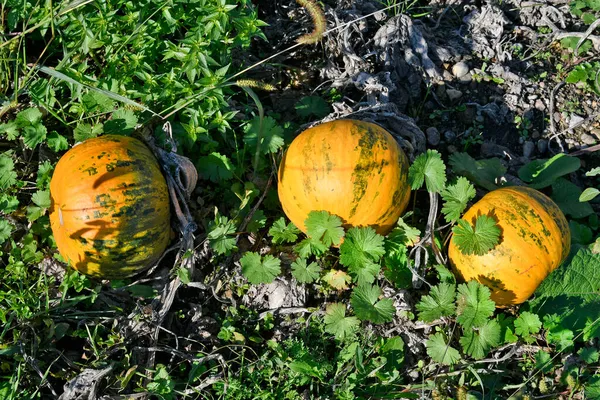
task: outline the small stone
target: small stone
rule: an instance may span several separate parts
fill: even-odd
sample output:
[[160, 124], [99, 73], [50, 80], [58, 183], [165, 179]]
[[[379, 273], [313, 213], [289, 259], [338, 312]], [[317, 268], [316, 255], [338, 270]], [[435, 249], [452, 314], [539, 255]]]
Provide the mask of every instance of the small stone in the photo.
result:
[[539, 131], [536, 129], [535, 128], [532, 132], [532, 136], [531, 134], [532, 139], [537, 139], [541, 136]]
[[455, 78], [454, 77], [449, 71], [445, 70], [443, 70], [443, 79], [446, 81], [451, 81]]
[[448, 153], [452, 154], [457, 152], [457, 147], [453, 145], [449, 145], [447, 148]]
[[538, 95], [534, 94], [530, 95], [527, 98], [532, 101], [537, 99], [538, 97]]
[[546, 152], [548, 148], [548, 141], [545, 139], [540, 139], [537, 143], [538, 152], [541, 154], [547, 153]]
[[591, 130], [591, 134], [595, 136], [599, 139], [600, 139], [600, 128], [592, 128]]
[[472, 79], [471, 73], [468, 73], [457, 79], [462, 83], [469, 83], [473, 80]]
[[457, 101], [457, 100], [461, 98], [463, 94], [460, 90], [452, 89], [448, 89], [447, 88], [446, 93], [451, 102]]
[[533, 153], [535, 149], [535, 144], [531, 141], [526, 141], [523, 145], [523, 156], [527, 158], [531, 158], [530, 157]]
[[562, 117], [561, 113], [559, 112], [554, 112], [553, 116], [554, 120], [556, 123], [560, 122], [560, 121]]
[[541, 111], [544, 111], [546, 107], [542, 99], [537, 99], [534, 106], [537, 109]]
[[572, 129], [576, 127], [582, 122], [586, 119], [576, 114], [572, 114], [570, 119], [569, 122], [569, 129]]
[[475, 119], [477, 122], [482, 123], [484, 122], [484, 118], [483, 115], [477, 115]]
[[469, 68], [467, 64], [461, 61], [461, 62], [456, 63], [452, 68], [452, 72], [455, 77], [459, 78], [464, 76], [469, 73]]
[[444, 137], [447, 142], [452, 143], [456, 139], [457, 135], [453, 131], [449, 130], [444, 133]]
[[580, 138], [581, 142], [587, 145], [592, 145], [596, 144], [597, 141], [595, 137], [589, 134], [585, 133], [583, 134], [582, 134]]
[[433, 146], [437, 146], [440, 142], [440, 134], [437, 128], [434, 127], [430, 127], [426, 129], [426, 134], [428, 143]]

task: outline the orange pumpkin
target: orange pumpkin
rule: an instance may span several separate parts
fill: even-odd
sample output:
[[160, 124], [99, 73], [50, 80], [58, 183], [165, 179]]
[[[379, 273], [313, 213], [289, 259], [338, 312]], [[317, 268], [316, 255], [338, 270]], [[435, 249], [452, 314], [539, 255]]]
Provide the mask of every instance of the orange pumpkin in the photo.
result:
[[464, 255], [451, 239], [449, 250], [449, 260], [453, 268], [465, 281], [476, 280], [490, 288], [492, 298], [499, 308], [522, 303], [528, 299], [544, 279], [565, 260], [570, 250], [570, 230], [567, 220], [559, 208], [549, 197], [534, 189], [516, 186], [497, 189], [487, 194], [467, 211], [462, 218], [473, 225], [478, 215], [488, 215], [495, 218], [501, 230], [500, 243], [486, 254], [480, 256], [474, 254]]
[[84, 274], [103, 279], [121, 279], [134, 275], [155, 263], [163, 253], [170, 239], [170, 206], [167, 185], [160, 168], [153, 154], [141, 141], [130, 137], [111, 135], [106, 135], [84, 141], [64, 154], [57, 164], [50, 185], [51, 202], [50, 223], [60, 254], [73, 267]]
[[379, 234], [386, 234], [391, 230], [406, 207], [410, 196], [410, 187], [408, 183], [408, 160], [404, 152], [390, 133], [376, 124], [355, 120], [335, 120], [307, 129], [294, 139], [285, 154], [278, 171], [278, 195], [284, 211], [288, 218], [300, 229], [306, 233], [305, 221], [310, 211], [326, 211], [341, 217], [345, 227], [358, 226], [372, 226]]

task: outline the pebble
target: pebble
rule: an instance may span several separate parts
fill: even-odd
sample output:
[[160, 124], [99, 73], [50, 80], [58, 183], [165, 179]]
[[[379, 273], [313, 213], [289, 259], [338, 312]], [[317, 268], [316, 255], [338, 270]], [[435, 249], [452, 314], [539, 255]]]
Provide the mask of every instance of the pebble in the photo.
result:
[[593, 128], [592, 127], [591, 134], [595, 136], [600, 140], [600, 128]]
[[451, 73], [446, 70], [444, 70], [442, 74], [443, 74], [443, 79], [446, 81], [451, 81], [455, 78], [454, 77]]
[[470, 83], [472, 81], [472, 77], [471, 73], [468, 73], [457, 79], [462, 83]]
[[468, 65], [464, 62], [460, 62], [456, 63], [452, 68], [452, 72], [455, 77], [459, 78], [464, 76], [468, 74], [469, 73], [469, 69]]
[[562, 117], [560, 112], [554, 112], [553, 116], [554, 120], [556, 123], [560, 122], [560, 121]]
[[538, 95], [534, 94], [530, 95], [527, 98], [530, 100], [534, 100], [538, 99]]
[[457, 135], [453, 131], [449, 130], [444, 133], [444, 137], [447, 142], [451, 143], [456, 139]]
[[582, 117], [576, 114], [572, 114], [569, 121], [569, 129], [571, 129], [575, 127], [581, 123], [585, 118]]
[[458, 151], [457, 147], [453, 145], [449, 145], [447, 148], [448, 153], [452, 154], [457, 152]]
[[540, 139], [537, 143], [538, 152], [541, 154], [547, 153], [546, 152], [548, 148], [548, 141], [545, 139]]
[[532, 139], [537, 139], [541, 136], [539, 131], [536, 129], [535, 128], [532, 132], [532, 136], [531, 134]]
[[544, 111], [546, 107], [542, 99], [537, 99], [534, 106], [535, 106], [535, 108], [541, 111]]
[[592, 145], [596, 144], [597, 141], [595, 137], [589, 134], [585, 133], [581, 135], [580, 139], [582, 142], [583, 143], [587, 145]]
[[427, 142], [431, 145], [433, 146], [437, 146], [440, 142], [440, 134], [437, 128], [433, 127], [430, 127], [426, 129]]
[[533, 153], [535, 149], [535, 144], [531, 141], [526, 141], [523, 145], [523, 156], [527, 158], [531, 158], [530, 157]]
[[477, 122], [482, 123], [484, 122], [484, 118], [483, 115], [477, 115], [475, 119]]
[[453, 102], [461, 98], [463, 94], [460, 90], [452, 89], [447, 89], [446, 91], [446, 95], [447, 93], [449, 100]]

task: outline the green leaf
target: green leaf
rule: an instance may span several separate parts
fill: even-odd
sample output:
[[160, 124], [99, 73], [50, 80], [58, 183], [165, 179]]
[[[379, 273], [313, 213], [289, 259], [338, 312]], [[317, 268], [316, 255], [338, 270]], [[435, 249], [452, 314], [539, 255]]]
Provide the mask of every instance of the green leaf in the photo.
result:
[[273, 243], [278, 244], [294, 242], [296, 241], [300, 230], [291, 222], [286, 225], [285, 220], [282, 216], [274, 222], [268, 233], [273, 239]]
[[323, 276], [322, 280], [328, 284], [328, 285], [337, 290], [346, 290], [351, 282], [351, 278], [348, 274], [343, 271], [331, 269]]
[[93, 126], [87, 123], [79, 123], [74, 130], [73, 135], [76, 142], [82, 142], [88, 139], [96, 137], [103, 132], [103, 124], [96, 124]]
[[203, 179], [207, 179], [213, 182], [221, 182], [229, 180], [234, 176], [233, 173], [234, 167], [231, 163], [228, 157], [217, 152], [213, 152], [207, 156], [199, 157], [196, 166], [198, 171]]
[[588, 400], [600, 400], [600, 376], [596, 375], [589, 378], [588, 382], [585, 385], [585, 398]]
[[255, 147], [256, 148], [260, 130], [262, 132], [260, 148], [261, 153], [265, 154], [277, 152], [284, 144], [283, 133], [283, 129], [278, 124], [276, 120], [268, 116], [264, 117], [261, 130], [260, 116], [255, 116], [252, 121], [245, 126], [244, 130], [245, 132], [244, 141], [251, 149], [253, 155]]
[[251, 284], [270, 283], [275, 279], [275, 277], [281, 273], [280, 260], [270, 255], [266, 255], [263, 260], [258, 253], [252, 252], [248, 252], [239, 260], [242, 267], [242, 273], [248, 280]]
[[552, 193], [551, 197], [561, 209], [565, 215], [569, 215], [575, 218], [583, 218], [593, 214], [593, 210], [590, 204], [586, 202], [583, 203], [578, 200], [582, 192], [578, 186], [565, 179], [559, 178], [552, 186]]
[[540, 285], [528, 303], [533, 312], [544, 318], [544, 324], [546, 328], [546, 316], [557, 314], [561, 326], [568, 327], [576, 332], [581, 331], [590, 322], [600, 317], [600, 300], [597, 295], [600, 291], [600, 274], [596, 271], [600, 271], [600, 254], [595, 254], [589, 247], [583, 247], [578, 249], [574, 256], [570, 258], [550, 274]]
[[571, 220], [569, 223], [569, 227], [571, 234], [571, 243], [585, 245], [590, 245], [593, 241], [593, 233], [591, 229], [587, 225], [581, 224], [575, 221]]
[[376, 285], [361, 285], [354, 288], [351, 298], [351, 303], [356, 315], [359, 319], [369, 321], [378, 324], [392, 321], [394, 315], [396, 310], [393, 304], [393, 299], [388, 298], [378, 299], [382, 294], [381, 289]]
[[[398, 245], [395, 249], [386, 251], [385, 257], [383, 262], [385, 266], [384, 271], [384, 275], [397, 289], [408, 289], [412, 284], [412, 272], [409, 267], [408, 249], [403, 245]], [[386, 239], [386, 248], [388, 248], [387, 243], [388, 236]]]
[[568, 83], [572, 83], [585, 82], [588, 78], [588, 72], [586, 67], [582, 65], [577, 65], [567, 76], [565, 80]]
[[248, 232], [252, 232], [256, 233], [257, 232], [266, 225], [266, 217], [263, 211], [259, 209], [255, 211], [250, 220], [248, 224], [246, 229]]
[[0, 245], [4, 243], [5, 241], [11, 237], [11, 234], [13, 229], [13, 225], [8, 222], [7, 220], [1, 219], [0, 222]]
[[507, 170], [498, 158], [485, 159], [476, 161], [476, 160], [466, 153], [455, 153], [449, 156], [449, 162], [453, 171], [457, 174], [465, 177], [478, 185], [491, 191], [498, 188], [496, 181], [505, 174]]
[[501, 328], [501, 339], [503, 343], [514, 343], [519, 339], [514, 333], [514, 325], [515, 317], [508, 317], [504, 314], [499, 314], [496, 319], [499, 324]]
[[291, 265], [292, 270], [292, 274], [296, 280], [302, 283], [311, 283], [315, 281], [319, 278], [321, 269], [318, 263], [312, 262], [308, 265], [306, 259], [301, 258], [294, 261]]
[[31, 149], [35, 148], [39, 144], [43, 143], [46, 137], [47, 130], [45, 126], [40, 123], [31, 126], [27, 126], [22, 128], [22, 132], [23, 142], [25, 146]]
[[47, 136], [47, 144], [50, 149], [55, 152], [58, 152], [66, 150], [70, 147], [69, 146], [66, 138], [55, 131], [51, 131]]
[[50, 182], [53, 168], [53, 165], [47, 160], [39, 164], [37, 177], [36, 181], [36, 185], [38, 189], [42, 189], [48, 187]]
[[484, 325], [478, 328], [466, 330], [464, 335], [460, 339], [460, 343], [463, 349], [464, 353], [476, 359], [484, 358], [487, 355], [491, 348], [498, 346], [501, 342], [501, 328], [496, 320], [487, 320]]
[[461, 284], [458, 286], [457, 305], [457, 322], [462, 325], [465, 330], [469, 330], [473, 327], [482, 327], [492, 315], [495, 309], [495, 304], [490, 298], [490, 290], [476, 281], [470, 281], [466, 284]]
[[535, 369], [540, 371], [543, 373], [547, 373], [552, 371], [553, 369], [552, 359], [550, 354], [540, 349], [534, 356], [535, 360]]
[[595, 188], [586, 188], [579, 197], [579, 201], [582, 202], [587, 202], [592, 200], [597, 196], [600, 194], [600, 190], [599, 190]]
[[440, 193], [445, 202], [441, 211], [445, 216], [445, 220], [448, 222], [454, 222], [458, 220], [466, 208], [469, 201], [475, 197], [476, 193], [475, 189], [471, 183], [465, 177], [459, 177], [455, 184], [449, 186]]
[[9, 214], [17, 210], [17, 209], [19, 205], [19, 201], [17, 197], [15, 196], [4, 193], [5, 194], [0, 194], [0, 212], [2, 212], [6, 214]]
[[8, 123], [0, 124], [0, 134], [4, 134], [6, 135], [6, 139], [10, 141], [13, 141], [18, 138], [19, 134], [19, 128], [16, 122], [14, 121], [9, 121]]
[[294, 249], [299, 256], [303, 258], [307, 258], [311, 255], [320, 256], [325, 253], [329, 249], [322, 242], [316, 239], [310, 237], [303, 240], [294, 247]]
[[600, 359], [600, 355], [599, 350], [593, 347], [587, 347], [585, 348], [581, 348], [578, 352], [578, 354], [583, 361], [587, 364], [597, 364]]
[[104, 133], [107, 134], [128, 135], [132, 134], [135, 128], [138, 123], [138, 119], [134, 112], [130, 110], [122, 109], [118, 109], [112, 113], [112, 118], [104, 123]]
[[444, 189], [446, 181], [446, 175], [444, 162], [442, 161], [440, 153], [435, 150], [428, 149], [426, 154], [420, 154], [409, 168], [409, 180], [412, 189], [416, 190], [422, 187], [424, 182], [426, 183], [427, 191], [430, 192], [439, 193]]
[[586, 173], [585, 175], [589, 177], [597, 176], [600, 175], [600, 167], [596, 167], [587, 172]]
[[41, 122], [43, 116], [40, 110], [36, 107], [34, 108], [30, 108], [19, 112], [16, 117], [15, 121], [18, 127], [22, 128], [25, 127], [37, 125]]
[[369, 227], [352, 227], [348, 231], [344, 241], [340, 247], [340, 263], [347, 267], [351, 275], [354, 276], [359, 285], [365, 283], [372, 283], [380, 270], [378, 263], [380, 259], [385, 253], [383, 236], [377, 234], [373, 228]]
[[532, 335], [536, 334], [541, 330], [542, 324], [538, 316], [530, 312], [524, 311], [520, 315], [514, 322], [515, 329], [515, 333], [523, 338], [526, 343], [532, 343], [535, 339]]
[[32, 199], [33, 203], [42, 208], [49, 208], [51, 204], [49, 190], [38, 190], [37, 192], [32, 195]]
[[547, 160], [535, 160], [521, 167], [518, 172], [519, 178], [529, 183], [529, 186], [535, 189], [540, 189], [551, 185], [560, 177], [576, 171], [580, 168], [581, 162], [577, 157], [569, 156], [563, 153], [561, 153]]
[[476, 218], [474, 229], [466, 220], [462, 219], [458, 220], [458, 225], [452, 228], [453, 235], [452, 240], [463, 254], [469, 254], [484, 255], [496, 246], [499, 242], [501, 231], [493, 218], [486, 215], [481, 215]]
[[86, 112], [91, 113], [99, 113], [111, 111], [114, 107], [115, 103], [112, 99], [101, 93], [96, 91], [91, 91], [82, 96], [82, 104]]
[[440, 363], [444, 365], [452, 365], [457, 363], [461, 359], [459, 351], [448, 344], [442, 333], [438, 332], [430, 336], [426, 343], [427, 354], [431, 357], [433, 361]]
[[305, 221], [308, 236], [321, 241], [324, 245], [328, 247], [332, 245], [339, 245], [344, 234], [344, 230], [342, 227], [342, 221], [340, 217], [330, 214], [326, 211], [311, 211]]
[[456, 293], [456, 289], [455, 285], [447, 283], [441, 283], [432, 287], [428, 295], [423, 296], [420, 301], [416, 306], [416, 308], [419, 312], [419, 320], [426, 322], [431, 322], [444, 316], [452, 316], [456, 311], [456, 307], [454, 303]]
[[230, 235], [235, 234], [237, 228], [233, 220], [229, 220], [227, 217], [216, 214], [214, 221], [210, 221], [209, 224], [208, 238], [210, 247], [220, 255], [227, 255], [233, 250], [237, 250], [236, 243], [236, 239]]
[[330, 106], [324, 99], [319, 96], [306, 96], [301, 99], [295, 106], [296, 111], [299, 116], [304, 117], [308, 117], [314, 115], [318, 120], [328, 115], [330, 111]]
[[14, 163], [11, 157], [7, 156], [6, 153], [0, 155], [0, 190], [5, 190], [17, 183], [16, 182], [17, 175], [14, 169]]
[[354, 337], [360, 325], [360, 321], [354, 316], [346, 317], [346, 306], [341, 303], [332, 303], [327, 306], [324, 319], [326, 332], [335, 335], [336, 339], [341, 340]]

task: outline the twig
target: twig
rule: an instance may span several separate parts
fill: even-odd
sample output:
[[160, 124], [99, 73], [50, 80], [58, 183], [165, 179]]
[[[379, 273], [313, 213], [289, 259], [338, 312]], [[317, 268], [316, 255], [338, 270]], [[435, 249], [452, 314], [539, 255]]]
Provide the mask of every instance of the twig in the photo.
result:
[[[560, 81], [562, 82], [557, 83], [553, 89], [551, 93], [549, 105], [550, 123], [550, 127], [552, 135], [548, 140], [549, 146], [550, 151], [551, 147], [552, 140], [557, 138], [562, 133], [557, 133], [554, 118], [554, 107], [555, 97], [559, 89], [565, 85], [565, 81]], [[565, 152], [564, 148], [560, 140], [556, 140], [560, 148], [561, 152]]]
[[600, 24], [600, 19], [597, 19], [591, 24], [584, 34], [580, 39], [576, 45], [575, 50], [575, 55], [578, 55], [578, 52], [579, 48], [592, 33]]
[[583, 149], [579, 150], [569, 154], [569, 155], [574, 156], [578, 156], [584, 154], [595, 152], [600, 150], [600, 144], [599, 144]]
[[297, 313], [307, 313], [312, 312], [306, 308], [302, 307], [282, 307], [280, 308], [270, 309], [260, 313], [258, 319], [261, 320], [263, 319], [270, 313], [274, 315], [285, 315]]

